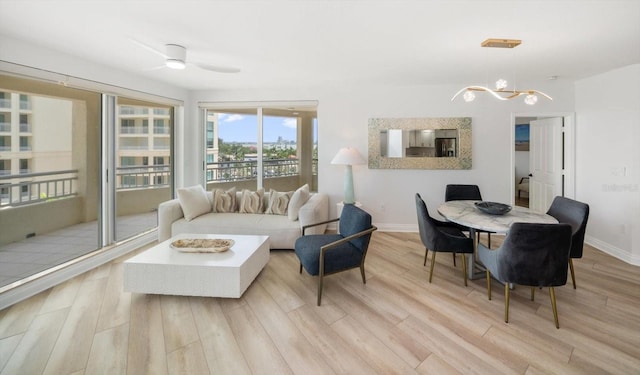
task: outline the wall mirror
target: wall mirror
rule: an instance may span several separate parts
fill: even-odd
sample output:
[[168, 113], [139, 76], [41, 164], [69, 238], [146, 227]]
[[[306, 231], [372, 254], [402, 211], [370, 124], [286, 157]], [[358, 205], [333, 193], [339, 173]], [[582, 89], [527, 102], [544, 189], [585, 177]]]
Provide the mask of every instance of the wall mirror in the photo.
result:
[[369, 119], [368, 138], [368, 162], [369, 168], [376, 169], [471, 169], [472, 163], [471, 130], [471, 118], [377, 118]]

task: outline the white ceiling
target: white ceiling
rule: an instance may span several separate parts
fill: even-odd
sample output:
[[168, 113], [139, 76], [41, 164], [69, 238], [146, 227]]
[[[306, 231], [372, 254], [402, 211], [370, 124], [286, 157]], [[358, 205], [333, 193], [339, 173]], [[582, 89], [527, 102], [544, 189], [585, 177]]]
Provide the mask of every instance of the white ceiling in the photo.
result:
[[[532, 1], [514, 0], [480, 1], [303, 1], [265, 0], [261, 1], [125, 0], [0, 0], [0, 35], [47, 47], [118, 69], [132, 72], [188, 89], [268, 88], [359, 85], [484, 84], [490, 75], [505, 71], [519, 81], [538, 82], [554, 76], [571, 81], [635, 63], [640, 63], [640, 0], [567, 1], [563, 0]], [[132, 38], [161, 50], [167, 42], [187, 46], [187, 60], [240, 68], [242, 72], [234, 74], [214, 73], [190, 66], [182, 72], [165, 68], [149, 70], [163, 64], [163, 58], [133, 43]], [[480, 48], [480, 42], [489, 37], [523, 39], [523, 44], [513, 50]]]

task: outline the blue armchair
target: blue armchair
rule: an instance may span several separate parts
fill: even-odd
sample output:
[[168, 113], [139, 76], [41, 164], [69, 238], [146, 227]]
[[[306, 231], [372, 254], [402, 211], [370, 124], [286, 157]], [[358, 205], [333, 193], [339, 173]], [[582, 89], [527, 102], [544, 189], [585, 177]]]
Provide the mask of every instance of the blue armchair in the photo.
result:
[[[317, 304], [320, 307], [324, 276], [335, 273], [359, 267], [361, 272], [363, 283], [366, 283], [364, 264], [372, 232], [378, 229], [372, 223], [371, 217], [368, 213], [352, 204], [345, 204], [340, 218], [330, 220], [305, 226], [302, 229], [302, 236], [295, 241], [295, 253], [300, 261], [300, 274], [303, 268], [311, 275], [319, 277], [318, 281]], [[331, 222], [339, 222], [339, 234], [329, 234], [305, 235], [306, 229], [317, 225], [326, 224]]]

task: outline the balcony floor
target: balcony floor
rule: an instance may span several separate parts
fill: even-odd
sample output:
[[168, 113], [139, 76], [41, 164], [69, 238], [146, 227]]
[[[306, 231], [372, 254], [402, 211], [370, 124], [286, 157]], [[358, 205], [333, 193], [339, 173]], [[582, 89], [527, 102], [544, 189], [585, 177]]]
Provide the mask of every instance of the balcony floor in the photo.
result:
[[[0, 246], [0, 288], [12, 283], [94, 251], [98, 248], [97, 240], [98, 236], [98, 225], [96, 221], [74, 225], [57, 231], [35, 236], [18, 242]], [[152, 212], [119, 217], [116, 221], [116, 232], [119, 241], [156, 227], [157, 223], [157, 212]]]

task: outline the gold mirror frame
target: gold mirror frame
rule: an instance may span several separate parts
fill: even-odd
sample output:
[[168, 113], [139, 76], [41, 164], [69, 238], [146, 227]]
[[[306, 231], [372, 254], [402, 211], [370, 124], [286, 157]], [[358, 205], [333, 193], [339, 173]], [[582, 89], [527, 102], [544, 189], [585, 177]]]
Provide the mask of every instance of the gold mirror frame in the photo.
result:
[[[471, 118], [467, 117], [460, 118], [370, 118], [368, 124], [368, 168], [373, 169], [448, 169], [452, 170], [461, 169], [472, 169], [472, 145]], [[391, 129], [412, 130], [445, 129], [458, 129], [458, 157], [382, 157], [380, 151], [380, 131]]]

